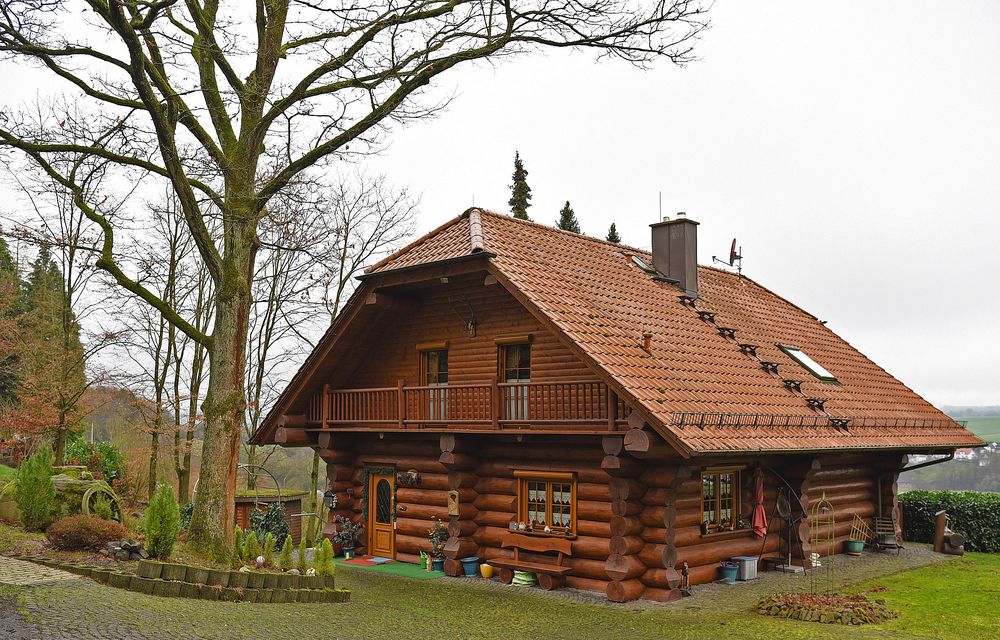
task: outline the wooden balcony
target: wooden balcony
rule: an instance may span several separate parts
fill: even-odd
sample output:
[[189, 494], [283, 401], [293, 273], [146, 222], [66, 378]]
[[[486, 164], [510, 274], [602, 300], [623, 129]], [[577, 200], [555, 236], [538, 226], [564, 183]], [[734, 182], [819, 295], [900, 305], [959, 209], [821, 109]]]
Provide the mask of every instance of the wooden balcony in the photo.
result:
[[484, 383], [431, 386], [405, 386], [401, 381], [394, 387], [354, 389], [326, 389], [311, 400], [307, 420], [311, 429], [364, 428], [376, 429], [495, 430], [533, 429], [555, 431], [615, 431], [625, 425], [628, 412], [623, 402], [601, 381], [590, 380], [508, 383], [492, 380]]

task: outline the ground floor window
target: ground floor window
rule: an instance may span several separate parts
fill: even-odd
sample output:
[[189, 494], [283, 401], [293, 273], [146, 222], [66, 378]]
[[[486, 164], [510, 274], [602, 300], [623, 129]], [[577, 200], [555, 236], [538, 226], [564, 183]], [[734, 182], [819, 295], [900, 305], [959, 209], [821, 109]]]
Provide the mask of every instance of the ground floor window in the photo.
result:
[[702, 474], [702, 507], [703, 511], [702, 526], [703, 532], [708, 533], [735, 530], [740, 512], [739, 500], [740, 492], [740, 470], [736, 468], [726, 468], [724, 469], [706, 469]]
[[518, 478], [518, 521], [531, 526], [535, 532], [544, 532], [545, 527], [549, 527], [552, 533], [568, 534], [575, 531], [576, 523], [576, 481], [573, 473], [543, 472], [524, 470], [517, 470], [514, 475]]

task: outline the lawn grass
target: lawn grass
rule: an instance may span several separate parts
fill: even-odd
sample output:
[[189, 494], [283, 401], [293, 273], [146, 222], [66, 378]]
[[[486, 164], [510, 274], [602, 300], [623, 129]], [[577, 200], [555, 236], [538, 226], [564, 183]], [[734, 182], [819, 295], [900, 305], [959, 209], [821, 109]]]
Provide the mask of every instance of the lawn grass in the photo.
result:
[[0, 485], [13, 480], [16, 475], [17, 470], [11, 467], [4, 465], [0, 464]]
[[1000, 441], [1000, 416], [974, 416], [960, 419], [967, 423], [967, 428], [982, 439], [988, 441]]
[[965, 640], [1000, 637], [1000, 554], [969, 553], [958, 559], [888, 577], [872, 583], [886, 587], [887, 591], [876, 596], [884, 598], [891, 608], [900, 612], [900, 618], [879, 627], [892, 631], [944, 640]]

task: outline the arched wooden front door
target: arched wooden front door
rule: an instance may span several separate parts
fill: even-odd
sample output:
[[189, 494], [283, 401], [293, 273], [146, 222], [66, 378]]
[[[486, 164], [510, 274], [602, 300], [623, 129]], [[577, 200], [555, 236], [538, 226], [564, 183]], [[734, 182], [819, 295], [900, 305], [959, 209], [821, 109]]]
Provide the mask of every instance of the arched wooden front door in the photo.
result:
[[395, 483], [394, 474], [390, 473], [371, 474], [368, 491], [369, 535], [369, 555], [394, 559], [395, 553], [394, 526], [393, 519]]

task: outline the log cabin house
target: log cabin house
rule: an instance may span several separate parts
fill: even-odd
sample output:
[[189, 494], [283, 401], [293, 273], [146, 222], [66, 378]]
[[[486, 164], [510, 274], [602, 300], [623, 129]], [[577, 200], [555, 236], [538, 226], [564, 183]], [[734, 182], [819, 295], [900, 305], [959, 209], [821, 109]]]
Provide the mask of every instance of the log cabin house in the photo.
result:
[[[738, 555], [791, 556], [800, 563], [811, 552], [810, 507], [824, 496], [833, 506], [838, 553], [855, 517], [898, 516], [896, 481], [909, 453], [944, 453], [981, 444], [978, 439], [841, 339], [812, 315], [746, 277], [696, 264], [697, 223], [683, 216], [652, 225], [651, 253], [472, 208], [367, 270], [349, 302], [285, 390], [251, 441], [317, 448], [325, 461], [336, 514], [365, 522], [364, 553], [412, 562], [429, 549], [427, 531], [438, 517], [448, 525], [446, 573], [461, 575], [460, 557], [511, 558], [503, 540], [518, 523], [534, 523], [530, 537], [561, 542], [544, 548], [565, 548], [565, 585], [606, 593], [611, 601], [679, 598], [683, 566], [692, 585], [716, 579], [719, 562]], [[755, 506], [770, 517], [765, 538], [753, 532]], [[793, 513], [786, 519], [773, 517], [779, 494], [785, 494]]]

